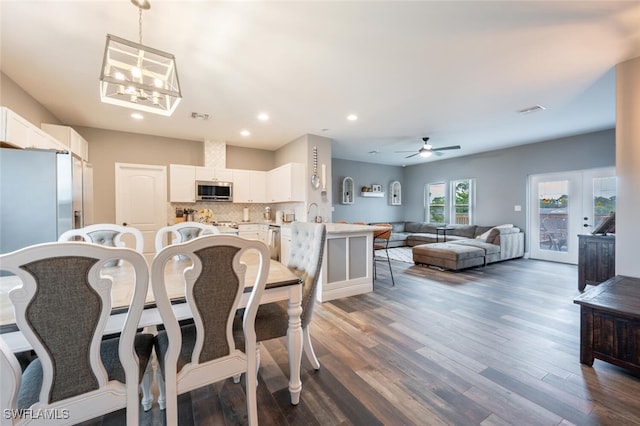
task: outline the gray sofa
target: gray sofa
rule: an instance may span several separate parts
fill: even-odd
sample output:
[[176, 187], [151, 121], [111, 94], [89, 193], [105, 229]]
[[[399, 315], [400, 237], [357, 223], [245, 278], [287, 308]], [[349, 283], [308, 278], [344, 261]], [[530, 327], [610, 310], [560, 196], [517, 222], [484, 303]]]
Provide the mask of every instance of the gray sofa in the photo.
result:
[[389, 222], [393, 227], [388, 247], [413, 246], [413, 259], [415, 263], [438, 266], [443, 268], [456, 270], [524, 256], [524, 233], [517, 227], [511, 225], [489, 226], [467, 225], [447, 225], [446, 242], [442, 230], [438, 231], [437, 228], [442, 228], [444, 224], [421, 222]]

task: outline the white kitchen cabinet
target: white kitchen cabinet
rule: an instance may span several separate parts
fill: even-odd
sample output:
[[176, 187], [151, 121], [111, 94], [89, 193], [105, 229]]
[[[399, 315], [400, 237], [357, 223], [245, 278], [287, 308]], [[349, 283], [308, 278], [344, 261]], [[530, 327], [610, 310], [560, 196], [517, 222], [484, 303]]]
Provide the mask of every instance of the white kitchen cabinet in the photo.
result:
[[280, 262], [285, 265], [289, 265], [288, 264], [290, 258], [291, 246], [291, 228], [288, 226], [282, 226], [280, 229]]
[[305, 193], [304, 164], [298, 163], [289, 163], [267, 172], [267, 202], [287, 202], [304, 201]]
[[40, 128], [66, 146], [70, 151], [82, 159], [88, 161], [88, 157], [89, 149], [87, 141], [71, 127], [59, 125], [43, 123]]
[[240, 170], [233, 170], [233, 203], [266, 203], [266, 178], [267, 172], [262, 171]]
[[170, 164], [169, 168], [170, 172], [170, 202], [195, 202], [195, 192], [196, 170], [196, 166]]
[[1, 141], [17, 148], [30, 148], [45, 149], [66, 150], [67, 148], [55, 138], [8, 108], [2, 107], [0, 110], [0, 139]]
[[208, 167], [203, 167], [195, 166], [195, 180], [200, 181], [210, 181], [233, 182], [233, 173], [231, 169], [216, 168]]
[[269, 224], [238, 224], [238, 235], [243, 238], [261, 241], [268, 245], [268, 234]]

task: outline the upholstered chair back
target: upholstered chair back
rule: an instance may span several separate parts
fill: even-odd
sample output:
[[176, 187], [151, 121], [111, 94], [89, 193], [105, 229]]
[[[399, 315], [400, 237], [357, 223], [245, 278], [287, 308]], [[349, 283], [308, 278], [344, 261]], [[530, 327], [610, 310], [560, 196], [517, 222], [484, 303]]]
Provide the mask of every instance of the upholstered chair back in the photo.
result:
[[[166, 401], [167, 424], [177, 424], [177, 395], [225, 378], [246, 373], [247, 410], [250, 424], [257, 424], [257, 407], [256, 402], [257, 368], [255, 319], [268, 276], [270, 257], [269, 248], [261, 241], [246, 239], [231, 235], [206, 235], [186, 242], [167, 246], [155, 255], [151, 270], [151, 279], [155, 297], [165, 328], [156, 338], [156, 351], [164, 378]], [[180, 327], [167, 294], [165, 282], [165, 269], [168, 263], [184, 256], [189, 259], [191, 265], [184, 271], [184, 284], [185, 298], [193, 317], [193, 324]], [[258, 266], [251, 287], [242, 322], [245, 348], [237, 348], [233, 337], [233, 323], [244, 296], [247, 267], [242, 260], [244, 256], [258, 256]]]
[[315, 294], [322, 265], [326, 235], [326, 229], [324, 224], [299, 222], [293, 222], [291, 225], [291, 251], [288, 266], [304, 281], [303, 288], [302, 306], [303, 310], [301, 318], [302, 323], [302, 327], [307, 327], [311, 319], [314, 304]]
[[171, 244], [182, 243], [204, 235], [211, 234], [215, 235], [220, 233], [217, 227], [210, 225], [197, 222], [183, 222], [163, 227], [156, 232], [155, 243], [156, 252], [159, 252], [165, 245], [165, 238], [167, 237], [171, 238]]
[[[70, 416], [69, 423], [74, 424], [127, 406], [127, 420], [129, 424], [138, 424], [138, 385], [142, 376], [138, 358], [134, 350], [134, 342], [147, 291], [149, 277], [147, 263], [142, 255], [128, 248], [115, 248], [80, 242], [59, 242], [35, 245], [0, 256], [0, 269], [15, 275], [8, 279], [15, 279], [18, 285], [9, 292], [9, 298], [14, 308], [16, 325], [39, 357], [26, 368], [23, 378], [19, 370], [3, 376], [3, 380], [15, 380], [21, 394], [13, 400], [15, 406], [2, 408], [29, 408], [38, 402], [37, 409], [67, 409]], [[107, 263], [119, 260], [130, 263], [134, 277], [133, 294], [124, 325], [110, 355], [102, 340], [112, 308], [111, 301], [112, 278], [101, 273]], [[115, 373], [105, 366], [105, 359], [112, 361], [115, 357], [118, 364]], [[149, 336], [145, 358], [151, 354], [153, 336]], [[10, 359], [12, 355], [3, 352], [3, 357]]]

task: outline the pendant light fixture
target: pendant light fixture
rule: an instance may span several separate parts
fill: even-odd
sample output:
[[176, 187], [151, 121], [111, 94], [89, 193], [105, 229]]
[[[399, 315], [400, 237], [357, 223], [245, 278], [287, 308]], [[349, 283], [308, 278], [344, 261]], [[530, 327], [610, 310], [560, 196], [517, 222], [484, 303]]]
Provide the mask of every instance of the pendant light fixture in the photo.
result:
[[100, 93], [102, 102], [162, 115], [169, 116], [173, 113], [182, 97], [177, 73], [175, 55], [142, 45], [142, 11], [150, 9], [150, 3], [146, 0], [130, 0], [139, 10], [139, 44], [107, 33], [107, 38], [100, 78]]

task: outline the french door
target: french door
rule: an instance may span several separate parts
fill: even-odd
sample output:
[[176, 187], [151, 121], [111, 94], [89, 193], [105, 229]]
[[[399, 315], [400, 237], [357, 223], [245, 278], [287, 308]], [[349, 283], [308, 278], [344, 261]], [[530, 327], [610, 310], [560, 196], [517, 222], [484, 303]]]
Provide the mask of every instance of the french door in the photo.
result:
[[616, 181], [614, 168], [607, 168], [536, 175], [529, 176], [529, 214], [530, 257], [536, 259], [576, 264], [578, 260], [578, 234], [590, 233], [600, 221], [616, 208]]

